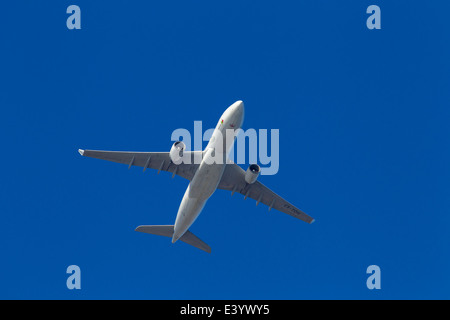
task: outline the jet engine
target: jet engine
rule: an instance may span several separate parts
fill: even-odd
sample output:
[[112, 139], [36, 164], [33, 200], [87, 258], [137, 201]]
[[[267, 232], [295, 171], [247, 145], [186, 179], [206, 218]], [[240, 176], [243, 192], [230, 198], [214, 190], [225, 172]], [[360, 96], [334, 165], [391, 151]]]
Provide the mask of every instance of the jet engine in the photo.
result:
[[176, 141], [171, 148], [169, 155], [172, 162], [177, 165], [181, 163], [182, 161], [184, 149], [186, 148], [185, 144], [181, 141]]
[[245, 181], [249, 184], [253, 184], [257, 179], [260, 173], [260, 166], [256, 164], [251, 164], [245, 173]]

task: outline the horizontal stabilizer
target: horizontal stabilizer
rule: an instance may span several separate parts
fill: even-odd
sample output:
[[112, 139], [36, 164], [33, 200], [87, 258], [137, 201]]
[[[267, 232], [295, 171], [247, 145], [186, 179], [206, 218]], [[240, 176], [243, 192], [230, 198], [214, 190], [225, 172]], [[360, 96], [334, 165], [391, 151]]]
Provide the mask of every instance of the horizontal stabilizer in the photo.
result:
[[184, 234], [179, 240], [180, 240], [197, 248], [209, 253], [211, 253], [211, 248], [204, 242], [188, 230]]
[[[172, 225], [157, 225], [149, 226], [143, 225], [145, 226], [139, 226], [134, 230], [136, 231], [151, 234], [169, 237], [171, 238], [173, 236], [174, 226]], [[179, 240], [180, 240], [186, 243], [204, 251], [211, 253], [211, 248], [205, 243], [188, 230]]]
[[172, 225], [154, 225], [152, 226], [138, 226], [135, 231], [151, 234], [169, 237], [172, 237], [173, 235], [174, 226]]

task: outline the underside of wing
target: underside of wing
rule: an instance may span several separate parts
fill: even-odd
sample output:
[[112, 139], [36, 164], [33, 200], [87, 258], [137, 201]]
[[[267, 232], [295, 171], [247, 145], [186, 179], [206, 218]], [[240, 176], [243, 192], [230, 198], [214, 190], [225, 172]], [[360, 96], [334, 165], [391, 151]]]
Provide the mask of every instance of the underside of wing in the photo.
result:
[[144, 172], [148, 168], [159, 170], [157, 172], [164, 171], [170, 172], [174, 175], [178, 175], [191, 181], [195, 173], [198, 168], [198, 164], [194, 164], [194, 154], [202, 151], [184, 152], [191, 155], [191, 164], [183, 163], [177, 165], [172, 162], [169, 155], [169, 152], [135, 152], [113, 151], [91, 150], [84, 150], [80, 149], [79, 153], [83, 156], [105, 160], [125, 164], [130, 168], [132, 166], [136, 166], [143, 167]]
[[278, 195], [258, 181], [252, 184], [245, 183], [245, 171], [236, 164], [231, 163], [226, 166], [223, 176], [217, 188], [220, 189], [232, 191], [232, 193], [237, 192], [245, 196], [245, 198], [249, 197], [257, 201], [257, 204], [262, 203], [269, 206], [269, 210], [274, 209], [283, 212], [308, 223], [314, 222], [314, 219]]

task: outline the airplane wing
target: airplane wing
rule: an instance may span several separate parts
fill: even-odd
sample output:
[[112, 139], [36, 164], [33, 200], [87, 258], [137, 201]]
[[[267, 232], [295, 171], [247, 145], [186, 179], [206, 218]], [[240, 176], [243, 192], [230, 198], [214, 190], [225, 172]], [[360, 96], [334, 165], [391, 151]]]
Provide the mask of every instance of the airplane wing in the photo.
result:
[[218, 187], [218, 189], [228, 190], [233, 192], [238, 192], [245, 196], [245, 198], [249, 197], [257, 201], [257, 206], [260, 202], [270, 207], [269, 208], [269, 212], [272, 208], [288, 214], [294, 217], [309, 223], [314, 222], [314, 219], [275, 193], [258, 181], [252, 184], [245, 183], [245, 172], [241, 167], [234, 163], [229, 163], [226, 167], [223, 175]]
[[203, 151], [192, 151], [194, 152], [185, 151], [185, 153], [191, 154], [191, 164], [182, 163], [176, 166], [170, 159], [169, 152], [132, 152], [112, 151], [90, 150], [85, 150], [79, 149], [79, 153], [83, 156], [106, 160], [119, 163], [125, 164], [129, 166], [136, 166], [143, 167], [144, 172], [148, 168], [156, 169], [158, 172], [163, 171], [171, 172], [173, 177], [175, 174], [191, 181], [198, 168], [199, 164], [194, 164], [194, 153]]

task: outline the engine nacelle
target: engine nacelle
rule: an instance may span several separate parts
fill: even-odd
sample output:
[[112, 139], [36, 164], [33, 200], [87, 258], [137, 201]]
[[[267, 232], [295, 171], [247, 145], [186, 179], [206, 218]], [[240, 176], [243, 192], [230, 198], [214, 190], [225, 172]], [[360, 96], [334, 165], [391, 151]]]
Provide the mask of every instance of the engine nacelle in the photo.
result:
[[170, 151], [169, 155], [172, 162], [177, 165], [182, 163], [184, 149], [186, 148], [185, 144], [181, 141], [178, 141], [174, 143]]
[[251, 164], [245, 173], [245, 181], [249, 184], [253, 184], [257, 179], [260, 173], [260, 166], [256, 164]]

